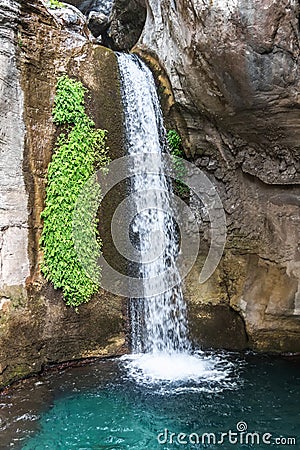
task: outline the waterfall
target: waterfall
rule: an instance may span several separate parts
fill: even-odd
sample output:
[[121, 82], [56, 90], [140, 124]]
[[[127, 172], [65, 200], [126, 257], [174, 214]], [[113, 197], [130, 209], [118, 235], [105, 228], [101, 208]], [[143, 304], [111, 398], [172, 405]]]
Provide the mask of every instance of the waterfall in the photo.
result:
[[[188, 351], [190, 346], [187, 336], [187, 328], [186, 307], [183, 297], [179, 275], [175, 262], [179, 248], [178, 235], [174, 218], [174, 212], [171, 208], [172, 185], [165, 175], [163, 167], [162, 154], [166, 151], [167, 143], [162, 113], [153, 76], [150, 70], [136, 55], [122, 54], [117, 54], [121, 79], [127, 152], [131, 157], [151, 154], [155, 154], [156, 160], [161, 161], [155, 174], [146, 166], [142, 173], [133, 173], [130, 182], [130, 188], [134, 201], [134, 208], [137, 212], [132, 220], [131, 235], [134, 242], [140, 253], [140, 259], [137, 265], [138, 276], [143, 280], [143, 291], [140, 298], [130, 298], [131, 341], [133, 353], [155, 353], [162, 352], [170, 354]], [[148, 281], [165, 272], [167, 268], [172, 268], [175, 273], [179, 282], [176, 286], [156, 295], [151, 295]], [[149, 259], [149, 252], [156, 257]]]

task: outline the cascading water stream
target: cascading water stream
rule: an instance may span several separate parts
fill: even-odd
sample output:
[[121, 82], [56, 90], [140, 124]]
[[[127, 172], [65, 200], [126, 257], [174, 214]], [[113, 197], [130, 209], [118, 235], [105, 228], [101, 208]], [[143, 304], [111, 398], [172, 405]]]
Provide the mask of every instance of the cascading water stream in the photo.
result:
[[[138, 211], [132, 223], [132, 234], [138, 244], [141, 257], [138, 269], [139, 275], [143, 280], [150, 280], [163, 273], [170, 267], [177, 273], [177, 278], [180, 279], [175, 263], [178, 246], [178, 240], [175, 223], [172, 217], [174, 215], [170, 205], [171, 184], [165, 176], [161, 156], [167, 145], [162, 113], [153, 76], [150, 70], [136, 55], [118, 54], [118, 59], [121, 77], [123, 101], [125, 112], [125, 127], [128, 155], [133, 156], [154, 153], [159, 162], [159, 173], [151, 173], [149, 166], [141, 173], [134, 173], [131, 179], [131, 193], [134, 199], [134, 207]], [[152, 295], [144, 282], [144, 291], [139, 299], [131, 299], [130, 308], [132, 335], [132, 349], [134, 353], [148, 352], [182, 352], [189, 349], [187, 334], [186, 306], [184, 301], [180, 284], [158, 295]], [[154, 257], [150, 262], [146, 262], [150, 248]], [[155, 207], [147, 208], [149, 202]]]
[[[181, 382], [195, 383], [202, 379], [220, 381], [227, 377], [227, 370], [217, 368], [218, 360], [207, 357], [200, 351], [193, 353], [188, 337], [186, 306], [181, 289], [181, 280], [176, 264], [179, 248], [178, 235], [171, 205], [172, 185], [165, 173], [164, 153], [168, 149], [162, 113], [153, 76], [147, 66], [136, 55], [122, 54], [117, 54], [120, 73], [124, 108], [125, 130], [128, 156], [134, 161], [132, 173], [130, 180], [130, 195], [133, 200], [133, 217], [129, 234], [134, 247], [138, 249], [139, 255], [136, 272], [142, 283], [140, 298], [132, 298], [130, 302], [131, 336], [133, 354], [122, 358], [131, 377], [140, 383]], [[173, 282], [164, 284], [164, 273], [172, 272]], [[161, 280], [161, 286], [155, 285], [156, 280]], [[149, 163], [149, 154], [153, 156]]]

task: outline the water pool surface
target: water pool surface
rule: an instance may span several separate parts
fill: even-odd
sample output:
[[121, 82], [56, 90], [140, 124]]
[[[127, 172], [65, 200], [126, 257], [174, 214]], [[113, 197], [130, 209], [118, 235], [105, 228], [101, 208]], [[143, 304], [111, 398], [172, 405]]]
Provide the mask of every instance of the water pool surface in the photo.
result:
[[[191, 449], [207, 448], [211, 449], [268, 448], [284, 448], [290, 441], [289, 447], [300, 448], [300, 363], [299, 359], [284, 359], [276, 357], [263, 357], [250, 354], [245, 355], [225, 354], [214, 355], [202, 354], [198, 357], [203, 360], [203, 372], [198, 366], [199, 378], [168, 380], [171, 371], [170, 362], [166, 362], [166, 368], [151, 378], [147, 372], [149, 365], [147, 360], [146, 371], [142, 373], [136, 357], [132, 366], [132, 358], [104, 360], [82, 367], [50, 372], [42, 377], [33, 378], [13, 387], [0, 396], [1, 441], [0, 449], [14, 448], [27, 450], [62, 449], [92, 449], [165, 450], [182, 448]], [[257, 432], [260, 440], [252, 442], [250, 437], [245, 444], [246, 432]], [[232, 429], [231, 441], [220, 435]], [[287, 438], [297, 439], [296, 445]], [[261, 442], [264, 434], [267, 443]], [[243, 439], [235, 444], [234, 439]], [[160, 360], [158, 366], [164, 366]], [[209, 437], [204, 433], [213, 433]]]

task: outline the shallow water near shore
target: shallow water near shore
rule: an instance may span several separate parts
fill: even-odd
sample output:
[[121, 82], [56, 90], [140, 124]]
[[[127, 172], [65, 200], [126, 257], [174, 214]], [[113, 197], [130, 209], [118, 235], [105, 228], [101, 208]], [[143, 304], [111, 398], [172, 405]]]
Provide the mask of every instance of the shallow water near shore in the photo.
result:
[[[299, 407], [300, 359], [286, 359], [268, 356], [200, 353], [196, 355], [191, 367], [198, 368], [197, 377], [179, 377], [178, 370], [174, 379], [171, 361], [156, 360], [155, 366], [162, 369], [153, 371], [148, 354], [99, 361], [86, 366], [50, 372], [42, 376], [33, 378], [11, 388], [0, 396], [1, 440], [0, 449], [14, 448], [27, 450], [58, 449], [96, 449], [165, 450], [181, 448], [195, 449], [200, 448], [269, 448], [270, 444], [264, 444], [261, 437], [267, 433], [272, 436], [268, 438], [275, 448], [285, 447], [277, 439], [295, 438], [297, 447], [300, 441], [300, 411]], [[236, 445], [225, 440], [222, 445], [220, 435], [230, 430], [245, 437], [245, 431], [259, 433], [259, 445], [243, 442]], [[180, 357], [175, 362], [174, 368], [178, 369], [183, 361]], [[213, 433], [209, 438], [204, 433]], [[199, 444], [195, 443], [198, 437]]]

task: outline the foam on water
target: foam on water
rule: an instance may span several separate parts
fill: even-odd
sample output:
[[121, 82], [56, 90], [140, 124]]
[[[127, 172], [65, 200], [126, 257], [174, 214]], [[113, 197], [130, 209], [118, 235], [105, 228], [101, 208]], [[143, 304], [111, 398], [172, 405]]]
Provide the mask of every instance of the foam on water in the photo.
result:
[[159, 353], [150, 353], [126, 355], [120, 358], [122, 364], [125, 368], [129, 377], [139, 384], [160, 386], [164, 392], [168, 390], [168, 386], [175, 393], [188, 392], [198, 392], [202, 391], [209, 392], [217, 392], [226, 389], [234, 389], [237, 385], [237, 379], [232, 375], [233, 365], [227, 358], [206, 355], [202, 352], [194, 353], [183, 352], [173, 353], [157, 352]]

